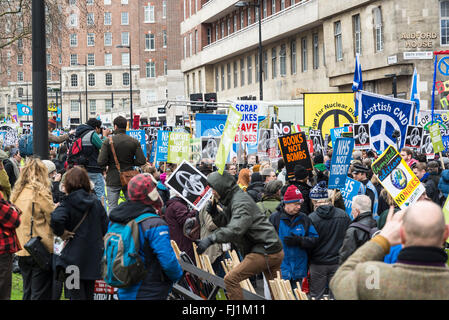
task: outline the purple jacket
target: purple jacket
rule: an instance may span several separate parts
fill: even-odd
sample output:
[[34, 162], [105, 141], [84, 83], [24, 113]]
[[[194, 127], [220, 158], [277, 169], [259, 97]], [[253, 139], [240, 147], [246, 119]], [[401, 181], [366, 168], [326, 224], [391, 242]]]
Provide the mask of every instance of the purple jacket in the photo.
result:
[[193, 249], [193, 245], [191, 240], [184, 236], [183, 229], [184, 224], [187, 219], [195, 216], [196, 212], [195, 210], [189, 211], [187, 204], [184, 200], [178, 197], [174, 197], [167, 201], [166, 205], [166, 209], [164, 217], [169, 227], [170, 239], [176, 242], [180, 250], [186, 252], [195, 264], [194, 252]]

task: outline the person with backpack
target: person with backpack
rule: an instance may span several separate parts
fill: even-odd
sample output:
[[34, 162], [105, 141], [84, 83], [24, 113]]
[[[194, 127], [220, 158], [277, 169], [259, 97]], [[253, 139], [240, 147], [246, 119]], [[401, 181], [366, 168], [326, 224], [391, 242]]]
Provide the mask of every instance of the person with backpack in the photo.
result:
[[[139, 174], [131, 179], [128, 185], [128, 196], [129, 200], [121, 204], [110, 212], [110, 223], [108, 232], [104, 238], [105, 249], [103, 263], [103, 278], [107, 284], [118, 287], [118, 296], [120, 300], [166, 300], [172, 288], [174, 282], [178, 281], [184, 274], [171, 245], [168, 224], [159, 216], [162, 206], [162, 202], [150, 174]], [[121, 260], [121, 256], [130, 258], [124, 258], [124, 264], [115, 264], [115, 260]], [[114, 274], [121, 274], [121, 281], [115, 278]], [[117, 235], [122, 236], [119, 240]], [[134, 272], [126, 272], [130, 270]]]
[[272, 180], [265, 185], [264, 192], [261, 201], [257, 203], [262, 212], [266, 214], [268, 218], [272, 213], [276, 211], [278, 207], [281, 202], [280, 192], [283, 185], [281, 181], [277, 180]]
[[[75, 141], [72, 145], [69, 151], [67, 162], [70, 167], [74, 165], [82, 165], [86, 170], [90, 179], [94, 184], [94, 190], [96, 195], [100, 201], [104, 202], [104, 190], [105, 184], [102, 172], [104, 171], [101, 166], [97, 162], [100, 150], [104, 141], [109, 134], [109, 130], [103, 130], [101, 126], [102, 124], [101, 120], [90, 118], [85, 125], [83, 124], [77, 127], [75, 134]], [[103, 135], [103, 140], [99, 135]]]
[[55, 235], [60, 237], [67, 242], [56, 261], [56, 272], [63, 277], [71, 274], [65, 269], [69, 266], [76, 266], [79, 271], [79, 288], [70, 288], [66, 287], [67, 296], [72, 300], [93, 300], [94, 294], [95, 281], [101, 278], [101, 261], [103, 254], [103, 237], [107, 231], [108, 219], [104, 208], [101, 203], [91, 191], [91, 185], [86, 169], [79, 167], [75, 167], [67, 171], [64, 182], [64, 186], [67, 194], [67, 196], [52, 213], [50, 223], [52, 229]]
[[352, 210], [353, 222], [351, 223], [346, 231], [345, 237], [342, 245], [339, 251], [339, 265], [342, 265], [346, 260], [351, 255], [366, 242], [370, 240], [374, 234], [378, 231], [377, 223], [373, 216], [371, 209], [371, 199], [365, 195], [356, 195], [352, 201]]

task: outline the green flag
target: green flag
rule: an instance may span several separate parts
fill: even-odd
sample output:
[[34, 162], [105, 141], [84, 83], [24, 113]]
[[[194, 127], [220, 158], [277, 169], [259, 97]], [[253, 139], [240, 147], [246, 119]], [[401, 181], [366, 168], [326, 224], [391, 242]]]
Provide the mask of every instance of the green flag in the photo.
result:
[[179, 164], [184, 160], [189, 161], [190, 149], [190, 134], [181, 132], [170, 132], [169, 136], [168, 151], [168, 156], [167, 163], [174, 163]]
[[434, 153], [438, 153], [444, 150], [445, 148], [442, 142], [441, 134], [438, 123], [432, 124], [434, 125], [429, 126], [429, 130], [431, 138], [434, 151]]
[[215, 164], [220, 174], [223, 174], [226, 163], [227, 158], [231, 148], [235, 140], [236, 132], [240, 124], [242, 117], [242, 113], [238, 112], [232, 105], [229, 109], [227, 120], [224, 128], [216, 157]]

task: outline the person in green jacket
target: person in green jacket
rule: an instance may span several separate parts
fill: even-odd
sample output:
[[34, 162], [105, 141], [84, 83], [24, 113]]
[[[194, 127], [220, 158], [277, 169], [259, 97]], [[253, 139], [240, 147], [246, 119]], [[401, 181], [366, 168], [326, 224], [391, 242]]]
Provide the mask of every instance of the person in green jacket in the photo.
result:
[[261, 201], [257, 203], [261, 211], [268, 217], [274, 212], [275, 212], [281, 201], [280, 191], [283, 185], [280, 180], [272, 180], [265, 185], [263, 196]]
[[[233, 268], [224, 278], [228, 298], [232, 300], [243, 300], [243, 294], [240, 282], [245, 280], [256, 274], [263, 272], [267, 280], [272, 280], [280, 269], [284, 256], [282, 244], [274, 227], [260, 210], [250, 195], [240, 189], [232, 175], [225, 170], [222, 175], [218, 172], [214, 172], [208, 176], [207, 181], [213, 190], [213, 199], [207, 209], [215, 224], [218, 228], [210, 235], [203, 239], [196, 241], [198, 247], [197, 251], [200, 255], [211, 245], [215, 243], [231, 243], [236, 246], [244, 258], [239, 265]], [[217, 208], [218, 201], [223, 207], [223, 211]]]

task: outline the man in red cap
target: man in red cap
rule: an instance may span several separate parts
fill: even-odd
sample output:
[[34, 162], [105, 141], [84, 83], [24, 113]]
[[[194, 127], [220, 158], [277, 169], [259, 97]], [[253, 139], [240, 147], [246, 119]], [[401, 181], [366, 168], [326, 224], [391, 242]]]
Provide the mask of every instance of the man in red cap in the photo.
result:
[[53, 135], [52, 132], [56, 129], [57, 123], [55, 118], [50, 118], [48, 121], [48, 137], [49, 143], [52, 143], [59, 144], [69, 139], [69, 135], [75, 133], [75, 130], [71, 130], [69, 134], [64, 134], [65, 135], [57, 136]]
[[317, 244], [319, 239], [318, 234], [310, 219], [305, 213], [301, 212], [301, 206], [304, 202], [303, 196], [300, 190], [294, 185], [290, 185], [285, 192], [283, 200], [280, 205], [279, 210], [271, 215], [269, 220], [274, 226], [279, 235], [284, 248], [284, 258], [281, 266], [282, 278], [290, 280], [293, 288], [296, 288], [296, 282], [301, 283], [303, 278], [307, 277], [308, 267], [308, 255], [306, 250], [314, 248]]

